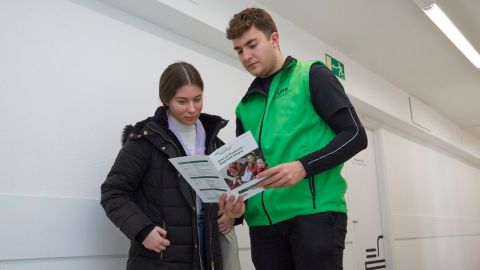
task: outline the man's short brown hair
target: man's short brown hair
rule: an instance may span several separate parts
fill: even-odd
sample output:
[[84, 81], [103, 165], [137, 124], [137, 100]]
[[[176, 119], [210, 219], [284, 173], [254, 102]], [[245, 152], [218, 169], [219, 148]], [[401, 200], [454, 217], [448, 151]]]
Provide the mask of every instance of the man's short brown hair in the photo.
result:
[[258, 8], [248, 8], [234, 15], [230, 21], [228, 26], [226, 30], [228, 40], [231, 40], [240, 37], [243, 33], [250, 29], [252, 25], [254, 26], [265, 34], [268, 39], [272, 33], [277, 32], [276, 26], [271, 16], [265, 10]]

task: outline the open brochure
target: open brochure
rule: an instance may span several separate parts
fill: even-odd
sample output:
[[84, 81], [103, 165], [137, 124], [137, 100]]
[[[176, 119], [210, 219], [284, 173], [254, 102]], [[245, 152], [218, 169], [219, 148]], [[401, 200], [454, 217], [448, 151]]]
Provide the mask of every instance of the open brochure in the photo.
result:
[[263, 188], [257, 186], [257, 184], [266, 178], [256, 179], [256, 175], [260, 172], [268, 168], [261, 152], [257, 144], [250, 131], [248, 131], [218, 149], [209, 155], [200, 155], [179, 157], [168, 159], [187, 181], [204, 203], [217, 203], [222, 193], [238, 196], [243, 195], [245, 200], [264, 190]]

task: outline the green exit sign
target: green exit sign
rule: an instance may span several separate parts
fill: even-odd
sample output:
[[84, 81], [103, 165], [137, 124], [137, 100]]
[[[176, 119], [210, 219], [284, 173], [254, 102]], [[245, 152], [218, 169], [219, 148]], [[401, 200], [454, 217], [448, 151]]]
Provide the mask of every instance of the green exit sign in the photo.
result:
[[344, 64], [339, 61], [331, 56], [327, 54], [326, 55], [326, 66], [338, 77], [344, 80], [345, 80], [345, 73]]

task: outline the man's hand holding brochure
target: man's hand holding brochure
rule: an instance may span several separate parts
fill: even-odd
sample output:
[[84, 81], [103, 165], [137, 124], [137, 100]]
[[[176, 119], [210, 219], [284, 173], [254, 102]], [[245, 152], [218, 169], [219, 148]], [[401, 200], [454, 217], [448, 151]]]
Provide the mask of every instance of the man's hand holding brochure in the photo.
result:
[[222, 194], [238, 196], [245, 200], [264, 190], [262, 187], [258, 187], [258, 183], [267, 177], [256, 179], [256, 175], [260, 173], [268, 168], [261, 152], [250, 131], [241, 135], [218, 149], [209, 155], [187, 156], [169, 159], [169, 160], [196, 192], [203, 202], [208, 203], [218, 203]]

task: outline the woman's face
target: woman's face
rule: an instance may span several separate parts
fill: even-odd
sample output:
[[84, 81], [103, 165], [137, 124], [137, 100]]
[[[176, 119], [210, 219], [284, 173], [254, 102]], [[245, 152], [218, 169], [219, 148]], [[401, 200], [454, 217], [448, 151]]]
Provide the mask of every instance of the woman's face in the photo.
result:
[[265, 167], [265, 163], [263, 159], [257, 159], [256, 164], [257, 162], [257, 166], [260, 168], [264, 168]]
[[253, 155], [249, 154], [248, 156], [247, 154], [247, 159], [249, 164], [254, 164], [255, 162], [255, 157]]
[[195, 85], [185, 85], [178, 89], [174, 97], [167, 104], [169, 113], [177, 120], [181, 123], [185, 125], [194, 125], [202, 110], [203, 106], [203, 92], [201, 88]]

